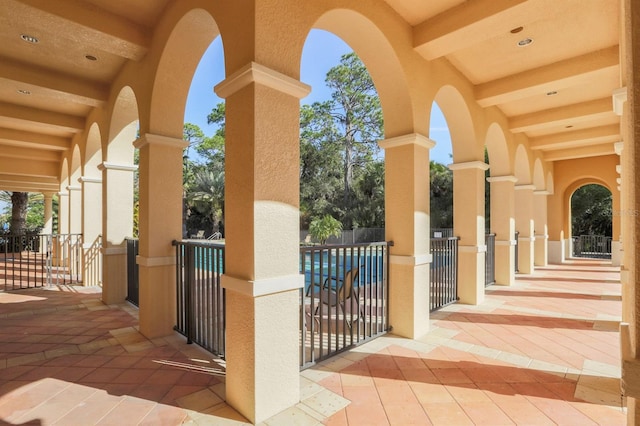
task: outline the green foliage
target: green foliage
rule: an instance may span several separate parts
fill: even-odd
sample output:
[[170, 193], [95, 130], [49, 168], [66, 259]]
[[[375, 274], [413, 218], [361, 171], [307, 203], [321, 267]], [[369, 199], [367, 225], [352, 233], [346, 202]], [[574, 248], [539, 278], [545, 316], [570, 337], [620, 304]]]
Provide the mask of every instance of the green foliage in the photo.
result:
[[591, 184], [582, 187], [575, 191], [571, 198], [572, 236], [589, 235], [597, 235], [612, 236], [612, 196], [610, 191], [601, 185]]
[[303, 106], [300, 113], [301, 165], [300, 179], [301, 187], [301, 226], [305, 227], [311, 218], [328, 214], [337, 216], [347, 229], [367, 223], [371, 226], [383, 226], [383, 209], [377, 197], [375, 207], [364, 207], [359, 203], [367, 197], [357, 190], [374, 186], [377, 181], [383, 188], [384, 166], [371, 166], [374, 162], [383, 163], [378, 157], [377, 141], [382, 138], [382, 113], [377, 93], [365, 66], [353, 52], [342, 56], [340, 64], [330, 69], [325, 80], [331, 91], [331, 99]]
[[430, 178], [431, 228], [453, 228], [453, 174], [451, 170], [438, 162], [430, 161]]
[[[0, 200], [6, 203], [5, 209], [0, 216], [0, 227], [7, 226], [12, 233], [21, 233], [25, 232], [32, 233], [37, 233], [41, 231], [44, 226], [44, 198], [42, 194], [38, 193], [31, 193], [2, 191], [0, 194]], [[58, 212], [54, 211], [54, 215]]]
[[326, 215], [320, 218], [316, 218], [311, 221], [309, 228], [309, 234], [322, 245], [326, 244], [326, 240], [331, 236], [340, 237], [342, 230], [342, 224], [335, 218], [329, 215]]

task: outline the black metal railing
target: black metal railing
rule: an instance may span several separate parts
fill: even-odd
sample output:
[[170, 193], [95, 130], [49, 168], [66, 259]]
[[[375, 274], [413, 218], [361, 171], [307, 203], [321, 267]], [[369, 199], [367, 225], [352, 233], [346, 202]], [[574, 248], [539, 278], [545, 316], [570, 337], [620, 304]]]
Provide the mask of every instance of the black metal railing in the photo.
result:
[[221, 244], [214, 244], [206, 242], [199, 242], [173, 241], [176, 248], [177, 315], [177, 323], [174, 329], [187, 337], [188, 344], [194, 342], [210, 352], [221, 357], [225, 356], [225, 294], [221, 284], [221, 277], [224, 270], [224, 260], [225, 246]]
[[127, 295], [126, 300], [139, 307], [139, 267], [136, 258], [139, 253], [139, 240], [132, 238], [126, 238], [126, 247], [127, 281]]
[[[300, 272], [305, 278], [305, 288], [300, 290], [300, 368], [304, 369], [320, 361], [385, 333], [388, 329], [388, 268], [390, 243], [380, 243], [301, 247], [300, 252]], [[220, 279], [224, 271], [224, 245], [191, 241], [175, 241], [176, 250], [177, 312], [176, 330], [187, 337], [189, 343], [194, 342], [216, 355], [225, 357], [225, 294], [220, 284]]]
[[82, 252], [83, 241], [82, 234], [59, 234], [50, 236], [52, 240], [51, 247], [50, 267], [49, 274], [50, 284], [74, 284], [82, 282], [82, 274], [81, 267], [83, 251]]
[[485, 243], [487, 247], [485, 257], [485, 287], [495, 284], [495, 241], [496, 235], [492, 233], [493, 234], [485, 234]]
[[392, 243], [378, 242], [378, 243], [305, 247], [300, 249], [300, 273], [305, 275], [305, 288], [300, 291], [300, 320], [301, 330], [300, 363], [301, 368], [306, 368], [321, 360], [325, 359], [386, 333], [388, 329], [388, 277], [389, 247]]
[[458, 276], [457, 272], [458, 268], [458, 237], [451, 237], [447, 238], [431, 238], [431, 248], [432, 260], [430, 272], [430, 311], [432, 312], [450, 304], [455, 303], [458, 299]]
[[453, 228], [431, 228], [430, 231], [431, 238], [449, 238], [454, 236]]
[[13, 290], [39, 287], [56, 284], [73, 284], [82, 282], [82, 271], [83, 247], [81, 234], [6, 234], [0, 236], [0, 290]]
[[612, 251], [612, 238], [610, 237], [599, 235], [580, 235], [582, 236], [572, 237], [573, 255], [574, 257], [595, 258], [600, 258], [611, 259]]
[[45, 235], [14, 234], [0, 235], [0, 268], [0, 289], [9, 290], [13, 290], [25, 288], [42, 287], [48, 284], [47, 274], [48, 268], [50, 237]]
[[518, 267], [519, 259], [519, 231], [515, 231], [514, 238], [515, 242], [514, 253], [514, 269], [515, 273], [519, 273], [519, 265]]

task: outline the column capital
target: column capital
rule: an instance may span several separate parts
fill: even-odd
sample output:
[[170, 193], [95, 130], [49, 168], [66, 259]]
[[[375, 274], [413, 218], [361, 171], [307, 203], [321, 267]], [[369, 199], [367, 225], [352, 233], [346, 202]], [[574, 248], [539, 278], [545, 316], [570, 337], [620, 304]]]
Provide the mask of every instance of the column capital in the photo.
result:
[[102, 183], [102, 179], [93, 177], [81, 176], [78, 180], [79, 183]]
[[482, 161], [472, 161], [470, 162], [466, 162], [450, 164], [447, 166], [451, 171], [470, 169], [477, 169], [485, 171], [491, 167]]
[[535, 185], [531, 184], [524, 184], [520, 185], [515, 185], [515, 190], [530, 190], [535, 191], [536, 189]]
[[627, 87], [623, 87], [613, 91], [612, 95], [613, 105], [613, 111], [617, 114], [615, 115], [621, 116], [623, 112], [623, 105], [627, 100]]
[[415, 133], [412, 133], [404, 135], [378, 141], [379, 147], [386, 150], [392, 148], [408, 145], [415, 145], [423, 147], [429, 149], [433, 148], [436, 144], [434, 141], [425, 136], [421, 134]]
[[55, 192], [43, 192], [43, 196], [45, 200], [48, 199], [52, 199], [54, 195], [58, 194]]
[[489, 177], [486, 179], [489, 183], [508, 182], [514, 183], [518, 181], [518, 180], [515, 176], [511, 175], [505, 175], [503, 176], [493, 176]]
[[100, 171], [109, 170], [128, 171], [132, 171], [130, 172], [137, 171], [138, 167], [137, 165], [129, 164], [120, 164], [107, 162], [103, 162], [97, 166]]
[[220, 98], [226, 98], [252, 83], [256, 83], [287, 94], [300, 99], [308, 95], [311, 90], [310, 86], [261, 64], [255, 62], [251, 62], [246, 65], [235, 72], [223, 81], [214, 87], [214, 91]]
[[159, 145], [183, 149], [187, 148], [190, 142], [181, 139], [148, 133], [145, 133], [138, 138], [133, 144], [135, 148], [140, 149], [145, 146], [150, 145]]

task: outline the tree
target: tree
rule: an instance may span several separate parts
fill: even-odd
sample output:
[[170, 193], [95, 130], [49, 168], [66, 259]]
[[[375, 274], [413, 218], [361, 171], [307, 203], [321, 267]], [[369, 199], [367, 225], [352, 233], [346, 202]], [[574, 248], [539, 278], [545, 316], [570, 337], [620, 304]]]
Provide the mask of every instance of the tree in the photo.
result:
[[325, 245], [328, 238], [333, 235], [333, 236], [340, 237], [342, 230], [342, 224], [336, 219], [329, 215], [326, 215], [322, 217], [312, 220], [309, 227], [309, 234], [315, 239], [319, 241], [321, 245]]
[[453, 175], [451, 170], [438, 162], [430, 161], [430, 195], [431, 213], [430, 215], [432, 228], [453, 228]]
[[575, 191], [571, 198], [572, 236], [589, 235], [597, 235], [612, 236], [612, 196], [610, 191], [601, 185], [591, 184], [582, 187]]
[[[376, 160], [378, 152], [377, 142], [382, 136], [383, 119], [379, 99], [372, 81], [364, 65], [354, 52], [342, 56], [339, 64], [328, 71], [325, 81], [331, 92], [331, 100], [320, 102], [301, 108], [301, 184], [316, 184], [321, 191], [309, 190], [313, 193], [319, 193], [323, 201], [328, 202], [330, 197], [334, 212], [338, 215], [346, 228], [351, 229], [354, 223], [355, 197], [353, 187], [359, 173], [363, 172], [367, 164]], [[333, 184], [336, 176], [336, 162], [339, 157], [341, 165], [340, 176], [342, 183], [340, 203], [335, 197], [336, 193], [335, 188], [326, 187]], [[326, 150], [328, 164], [316, 164], [317, 157], [312, 150]], [[301, 197], [301, 203], [306, 209], [315, 202], [303, 193]]]

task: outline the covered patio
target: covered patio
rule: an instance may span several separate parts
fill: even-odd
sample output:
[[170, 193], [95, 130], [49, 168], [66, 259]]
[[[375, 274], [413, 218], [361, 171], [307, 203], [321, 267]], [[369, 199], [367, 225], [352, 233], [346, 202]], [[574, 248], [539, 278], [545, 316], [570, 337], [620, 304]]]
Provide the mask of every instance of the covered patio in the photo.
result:
[[[369, 425], [442, 424], [590, 424], [625, 425], [627, 413], [620, 397], [619, 325], [621, 318], [621, 284], [618, 270], [607, 262], [580, 259], [536, 269], [535, 274], [518, 276], [513, 286], [488, 286], [485, 301], [477, 306], [454, 304], [432, 314], [429, 334], [416, 341], [389, 334], [300, 372], [301, 402], [262, 423], [268, 425], [293, 424]], [[56, 286], [0, 294], [2, 329], [0, 333], [0, 421], [12, 424], [157, 424], [231, 424], [250, 423], [225, 402], [225, 364], [178, 335], [149, 340], [138, 332], [136, 310], [127, 304], [104, 305], [96, 288]]]

